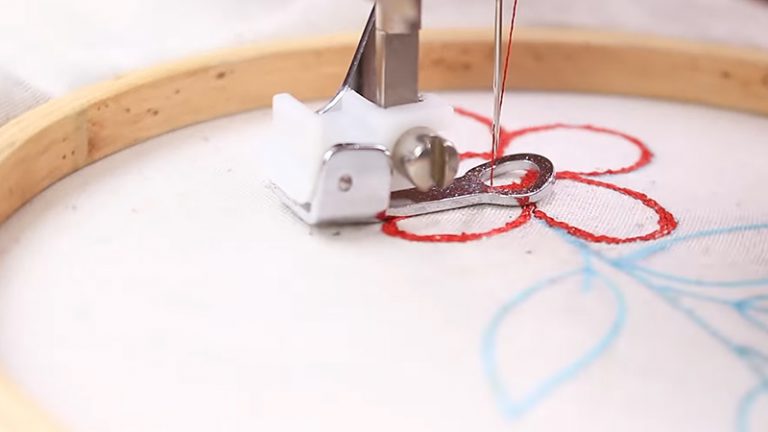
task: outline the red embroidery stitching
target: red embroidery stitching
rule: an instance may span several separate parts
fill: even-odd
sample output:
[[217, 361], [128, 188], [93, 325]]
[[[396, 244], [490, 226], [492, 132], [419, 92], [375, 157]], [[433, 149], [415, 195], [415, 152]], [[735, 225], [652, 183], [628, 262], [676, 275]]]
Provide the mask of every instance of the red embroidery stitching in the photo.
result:
[[399, 227], [398, 223], [407, 217], [393, 218], [385, 222], [382, 228], [383, 232], [391, 236], [401, 238], [406, 240], [424, 242], [442, 242], [446, 243], [467, 242], [476, 240], [505, 233], [524, 225], [531, 220], [533, 206], [529, 205], [522, 208], [521, 214], [514, 220], [501, 227], [484, 232], [471, 233], [447, 234], [421, 235], [403, 230]]
[[539, 209], [534, 210], [534, 216], [544, 221], [552, 227], [562, 229], [574, 236], [592, 242], [598, 243], [619, 244], [654, 240], [670, 234], [677, 226], [677, 222], [672, 214], [664, 208], [657, 202], [646, 195], [639, 192], [609, 183], [583, 177], [579, 174], [567, 172], [561, 172], [557, 174], [557, 180], [569, 180], [612, 190], [638, 200], [658, 214], [658, 229], [645, 235], [623, 238], [594, 234], [556, 219]]
[[[501, 227], [484, 232], [470, 233], [421, 235], [403, 230], [397, 225], [406, 218], [391, 218], [384, 221], [382, 231], [387, 235], [413, 241], [428, 242], [467, 242], [502, 234], [522, 226], [531, 220], [532, 216], [544, 221], [551, 227], [563, 230], [572, 235], [587, 241], [598, 243], [617, 244], [654, 240], [668, 235], [675, 230], [678, 224], [674, 216], [656, 201], [644, 194], [633, 190], [590, 178], [594, 177], [628, 173], [635, 171], [649, 164], [655, 156], [644, 142], [633, 136], [612, 129], [590, 125], [573, 125], [557, 123], [509, 131], [502, 127], [501, 139], [497, 156], [503, 155], [515, 139], [534, 133], [562, 129], [581, 130], [596, 133], [616, 136], [634, 145], [639, 151], [639, 158], [633, 163], [624, 167], [588, 172], [562, 171], [557, 173], [557, 179], [577, 182], [614, 191], [633, 198], [652, 210], [658, 215], [658, 229], [648, 234], [624, 238], [595, 234], [556, 219], [534, 205], [523, 206], [520, 216]], [[467, 110], [456, 108], [457, 113], [484, 124], [491, 130], [493, 120]], [[520, 182], [497, 187], [508, 189], [520, 188], [535, 181], [535, 173], [529, 171]], [[473, 158], [492, 159], [494, 155], [490, 152], [465, 152], [461, 154], [462, 160]]]

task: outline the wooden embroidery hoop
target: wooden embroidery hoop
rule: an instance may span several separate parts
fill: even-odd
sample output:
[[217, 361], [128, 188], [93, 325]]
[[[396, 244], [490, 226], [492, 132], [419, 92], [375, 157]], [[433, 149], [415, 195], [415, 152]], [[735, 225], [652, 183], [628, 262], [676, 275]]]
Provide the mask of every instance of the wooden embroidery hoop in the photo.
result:
[[[306, 101], [328, 99], [339, 87], [357, 43], [357, 37], [344, 36], [265, 44], [226, 50], [120, 77], [82, 90], [40, 106], [0, 128], [0, 224], [42, 190], [72, 172], [130, 146], [175, 129], [223, 116], [270, 106], [273, 94], [287, 91]], [[757, 50], [670, 40], [645, 36], [575, 30], [529, 28], [518, 31], [512, 56], [510, 88], [545, 91], [569, 91], [649, 97], [703, 104], [768, 116], [768, 53]], [[482, 30], [424, 31], [421, 88], [432, 91], [465, 90], [488, 90], [493, 62], [493, 41], [491, 32]], [[63, 431], [9, 381], [0, 376], [0, 432]]]

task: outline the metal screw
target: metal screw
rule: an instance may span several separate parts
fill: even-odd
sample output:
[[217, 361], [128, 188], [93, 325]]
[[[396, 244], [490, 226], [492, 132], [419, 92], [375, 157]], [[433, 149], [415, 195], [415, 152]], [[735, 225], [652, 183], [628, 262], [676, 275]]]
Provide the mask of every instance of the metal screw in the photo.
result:
[[353, 186], [353, 180], [351, 176], [347, 175], [343, 175], [339, 180], [338, 186], [340, 191], [345, 192], [346, 192], [350, 191]]
[[393, 150], [393, 164], [396, 170], [414, 184], [416, 188], [422, 191], [427, 191], [435, 187], [443, 189], [452, 183], [458, 171], [459, 165], [459, 154], [452, 142], [439, 135], [434, 131], [425, 127], [417, 127], [405, 132], [398, 140]]

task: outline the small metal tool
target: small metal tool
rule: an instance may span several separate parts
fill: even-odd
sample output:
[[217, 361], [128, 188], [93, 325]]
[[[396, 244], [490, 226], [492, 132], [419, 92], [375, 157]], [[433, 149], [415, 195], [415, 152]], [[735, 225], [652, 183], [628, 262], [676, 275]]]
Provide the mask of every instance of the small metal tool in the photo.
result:
[[[513, 154], [498, 159], [493, 167], [491, 162], [476, 166], [445, 189], [434, 188], [426, 192], [416, 189], [404, 190], [391, 193], [389, 216], [413, 216], [478, 205], [522, 206], [540, 201], [548, 195], [555, 180], [553, 165], [549, 159], [536, 154]], [[525, 187], [489, 186], [492, 167], [495, 176], [500, 177], [512, 172], [533, 171], [537, 172], [537, 178], [533, 183]]]

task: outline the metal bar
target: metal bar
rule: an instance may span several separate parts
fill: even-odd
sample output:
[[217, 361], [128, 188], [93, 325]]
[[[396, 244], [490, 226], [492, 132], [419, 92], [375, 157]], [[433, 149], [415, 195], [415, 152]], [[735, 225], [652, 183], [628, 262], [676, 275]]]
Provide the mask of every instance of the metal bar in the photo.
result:
[[494, 94], [493, 133], [492, 150], [492, 158], [494, 161], [497, 156], [500, 137], [500, 125], [503, 93], [502, 82], [503, 67], [502, 62], [503, 52], [503, 0], [496, 0], [495, 33], [494, 62], [493, 92]]
[[375, 8], [375, 30], [376, 36], [373, 41], [373, 60], [369, 56], [363, 60], [365, 64], [364, 73], [368, 76], [363, 81], [363, 95], [378, 105], [384, 107], [390, 107], [419, 102], [418, 86], [419, 74], [419, 32], [421, 28], [421, 0], [377, 0]]

